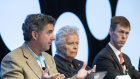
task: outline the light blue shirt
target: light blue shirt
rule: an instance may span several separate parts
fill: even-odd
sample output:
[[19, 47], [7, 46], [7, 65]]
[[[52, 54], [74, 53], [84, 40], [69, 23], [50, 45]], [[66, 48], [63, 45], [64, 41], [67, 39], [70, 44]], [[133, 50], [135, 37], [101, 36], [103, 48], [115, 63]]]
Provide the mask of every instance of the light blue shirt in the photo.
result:
[[40, 67], [42, 72], [43, 72], [42, 68], [45, 67], [45, 58], [43, 54], [42, 55], [42, 52], [40, 56], [38, 56], [31, 50], [29, 46], [28, 47], [32, 52], [32, 53], [34, 56], [37, 62]]

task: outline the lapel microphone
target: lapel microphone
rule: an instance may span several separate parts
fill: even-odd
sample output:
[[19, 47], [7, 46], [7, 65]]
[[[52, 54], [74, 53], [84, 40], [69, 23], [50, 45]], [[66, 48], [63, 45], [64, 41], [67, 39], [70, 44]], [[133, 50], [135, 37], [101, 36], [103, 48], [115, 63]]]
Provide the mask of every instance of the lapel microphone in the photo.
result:
[[43, 72], [46, 68], [47, 67], [42, 67]]
[[43, 72], [46, 68], [46, 64], [44, 59], [44, 63], [45, 67], [42, 67]]
[[123, 62], [122, 64], [124, 67], [125, 63], [125, 62]]
[[[45, 67], [42, 67], [42, 69], [44, 72], [47, 67], [47, 63], [46, 65], [45, 59], [44, 61]], [[47, 72], [49, 76], [50, 74], [49, 70], [48, 72]]]
[[123, 62], [122, 65], [124, 66], [125, 64], [126, 69], [128, 69], [125, 62]]

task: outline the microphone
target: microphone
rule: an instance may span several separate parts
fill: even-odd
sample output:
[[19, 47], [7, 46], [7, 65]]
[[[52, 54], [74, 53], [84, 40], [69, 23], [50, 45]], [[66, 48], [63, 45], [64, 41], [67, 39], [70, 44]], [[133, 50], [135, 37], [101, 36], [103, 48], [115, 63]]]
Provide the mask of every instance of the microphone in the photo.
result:
[[42, 67], [43, 72], [46, 68], [47, 67]]
[[124, 64], [127, 70], [127, 66], [125, 64], [127, 63], [123, 62], [124, 63], [120, 64], [124, 66]]
[[[47, 67], [46, 65], [47, 65], [45, 61], [44, 59], [44, 61], [45, 67], [42, 67], [43, 73]], [[48, 72], [47, 72], [49, 76], [50, 74], [49, 70]]]
[[45, 67], [42, 67], [43, 72], [47, 67], [44, 59], [43, 63], [44, 62]]
[[123, 62], [122, 64], [124, 67], [125, 63], [125, 62]]

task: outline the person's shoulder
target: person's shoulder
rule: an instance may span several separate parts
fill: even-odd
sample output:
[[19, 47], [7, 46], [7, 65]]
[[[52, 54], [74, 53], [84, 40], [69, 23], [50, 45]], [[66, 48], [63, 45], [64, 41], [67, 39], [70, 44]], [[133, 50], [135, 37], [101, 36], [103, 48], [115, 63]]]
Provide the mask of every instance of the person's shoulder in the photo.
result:
[[[80, 69], [82, 67], [84, 62], [80, 60], [76, 59], [74, 59], [74, 63], [78, 65], [79, 67], [80, 65]], [[86, 69], [86, 70], [90, 70], [91, 69], [87, 64]]]
[[7, 54], [6, 56], [14, 56], [20, 54], [22, 52], [22, 48], [20, 47], [17, 48]]
[[95, 64], [95, 63], [100, 61], [101, 62], [106, 59], [111, 59], [112, 56], [111, 55], [112, 52], [108, 44], [107, 46], [100, 50], [97, 54], [94, 59], [93, 64]]
[[22, 48], [20, 47], [8, 53], [2, 60], [2, 61], [7, 60], [16, 60], [21, 59], [21, 54], [23, 57], [22, 52]]
[[124, 53], [123, 52], [123, 56], [129, 57], [128, 56], [128, 55]]
[[104, 48], [98, 52], [96, 56], [97, 57], [104, 57], [109, 56], [109, 52], [105, 49], [107, 48]]
[[56, 64], [54, 59], [51, 55], [46, 52], [42, 52], [45, 58], [45, 60], [48, 64], [53, 66], [56, 67]]
[[73, 59], [73, 61], [74, 63], [82, 66], [84, 62], [80, 60], [76, 59]]
[[19, 47], [17, 48], [9, 53], [9, 54], [13, 55], [17, 55], [22, 53], [23, 52], [22, 47]]
[[124, 56], [125, 60], [127, 60], [131, 61], [128, 55], [124, 53], [123, 54], [123, 58]]
[[44, 57], [49, 59], [53, 59], [53, 57], [49, 54], [47, 52], [43, 52]]
[[81, 64], [83, 64], [83, 61], [77, 59], [73, 59], [73, 62]]
[[109, 46], [110, 45], [106, 45], [105, 47], [98, 52], [97, 57], [106, 57], [111, 56], [109, 55], [113, 52]]
[[57, 64], [61, 64], [59, 63], [63, 64], [65, 60], [65, 59], [60, 56], [57, 54], [55, 54], [54, 59], [56, 63]]
[[49, 57], [53, 57], [47, 52], [43, 52], [44, 55]]

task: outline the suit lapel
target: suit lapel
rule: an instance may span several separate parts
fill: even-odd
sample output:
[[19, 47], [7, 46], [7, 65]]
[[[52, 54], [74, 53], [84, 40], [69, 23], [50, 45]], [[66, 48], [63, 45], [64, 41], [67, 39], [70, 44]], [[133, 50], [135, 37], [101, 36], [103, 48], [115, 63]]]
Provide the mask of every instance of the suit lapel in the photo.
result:
[[123, 75], [123, 71], [118, 59], [115, 54], [114, 52], [108, 44], [106, 47], [106, 48], [116, 63], [120, 70], [120, 74], [121, 72]]
[[24, 44], [23, 48], [22, 46], [24, 56], [25, 56], [26, 59], [27, 57], [27, 64], [36, 75], [40, 78], [42, 74], [41, 73], [40, 67], [39, 66], [35, 58], [34, 57], [26, 44]]
[[51, 75], [55, 73], [57, 73], [57, 72], [54, 67], [55, 65], [50, 55], [49, 55], [45, 52], [43, 52], [43, 54], [45, 58], [45, 62], [46, 66], [49, 66], [49, 70], [48, 74]]
[[132, 68], [128, 67], [131, 65], [131, 61], [130, 63], [127, 57], [128, 56], [123, 53], [124, 62], [125, 62], [126, 69], [128, 69], [128, 72], [131, 77], [132, 77], [132, 76], [133, 71], [132, 73], [130, 69]]
[[[128, 62], [126, 61], [128, 61], [126, 56], [127, 55], [123, 54], [123, 58], [125, 63], [126, 69], [128, 69]], [[129, 62], [129, 64], [130, 64], [130, 63]]]

